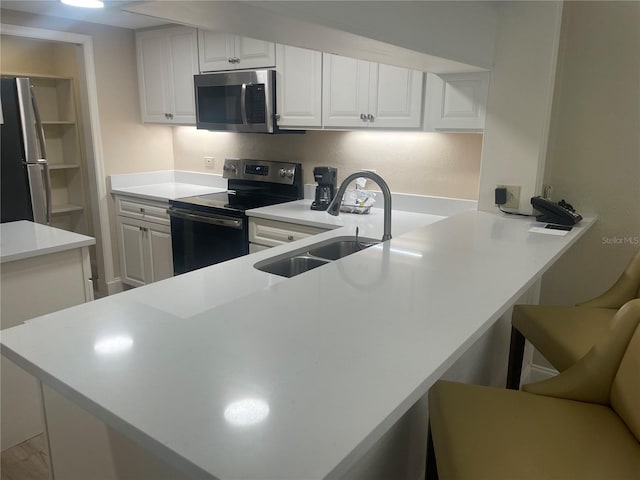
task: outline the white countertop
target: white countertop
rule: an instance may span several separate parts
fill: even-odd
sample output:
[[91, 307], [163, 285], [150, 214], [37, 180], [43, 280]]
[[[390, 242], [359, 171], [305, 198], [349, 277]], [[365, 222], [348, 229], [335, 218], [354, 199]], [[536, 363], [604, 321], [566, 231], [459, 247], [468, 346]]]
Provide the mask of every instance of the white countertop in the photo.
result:
[[95, 238], [24, 220], [0, 224], [0, 263], [4, 263], [73, 249], [95, 244]]
[[208, 186], [171, 182], [161, 183], [147, 185], [112, 188], [110, 193], [136, 197], [149, 200], [162, 201], [179, 198], [227, 191], [227, 189]]
[[[206, 478], [265, 478], [308, 479], [340, 476], [364, 454], [493, 323], [594, 221], [587, 219], [564, 237], [530, 233], [531, 220], [478, 212], [464, 212], [403, 234], [400, 227], [392, 240], [288, 280], [253, 270], [254, 262], [329, 237], [344, 234], [349, 226], [180, 276], [63, 311], [2, 332], [2, 350], [5, 355], [113, 427], [194, 476]], [[238, 421], [262, 418], [252, 425], [239, 425]]]
[[[342, 227], [348, 227], [348, 234], [354, 234], [356, 225], [360, 227], [361, 232], [367, 231], [381, 237], [383, 229], [383, 216], [384, 212], [382, 208], [372, 208], [369, 214], [362, 215], [340, 212], [339, 216], [333, 216], [324, 211], [317, 211], [309, 209], [313, 200], [305, 199], [249, 210], [245, 213], [250, 217], [261, 218], [322, 228], [334, 229]], [[428, 224], [445, 218], [444, 216], [405, 212], [394, 210], [392, 216], [392, 235], [399, 235], [419, 226]]]
[[125, 174], [111, 175], [109, 179], [111, 193], [136, 197], [149, 200], [162, 201], [179, 198], [227, 191], [227, 180], [220, 175], [174, 170], [169, 171], [161, 171]]

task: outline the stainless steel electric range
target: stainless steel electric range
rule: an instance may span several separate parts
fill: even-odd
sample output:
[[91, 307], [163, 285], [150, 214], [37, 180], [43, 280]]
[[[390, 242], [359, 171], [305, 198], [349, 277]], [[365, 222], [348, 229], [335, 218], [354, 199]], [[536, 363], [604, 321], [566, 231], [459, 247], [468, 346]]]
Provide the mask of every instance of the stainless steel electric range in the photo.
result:
[[223, 177], [228, 179], [228, 191], [219, 193], [182, 198], [170, 201], [169, 213], [171, 222], [171, 227], [174, 275], [183, 273], [238, 257], [248, 253], [248, 222], [245, 210], [287, 202], [303, 198], [302, 168], [300, 164], [295, 163], [245, 159], [226, 159], [223, 168]]

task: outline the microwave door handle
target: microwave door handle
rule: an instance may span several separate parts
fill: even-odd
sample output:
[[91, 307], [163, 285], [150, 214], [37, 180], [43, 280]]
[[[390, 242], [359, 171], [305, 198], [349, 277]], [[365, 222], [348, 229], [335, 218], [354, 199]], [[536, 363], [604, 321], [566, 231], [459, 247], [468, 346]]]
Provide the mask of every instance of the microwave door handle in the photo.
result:
[[247, 119], [246, 102], [247, 84], [243, 83], [241, 87], [241, 112], [242, 120], [244, 125], [247, 125], [248, 122]]

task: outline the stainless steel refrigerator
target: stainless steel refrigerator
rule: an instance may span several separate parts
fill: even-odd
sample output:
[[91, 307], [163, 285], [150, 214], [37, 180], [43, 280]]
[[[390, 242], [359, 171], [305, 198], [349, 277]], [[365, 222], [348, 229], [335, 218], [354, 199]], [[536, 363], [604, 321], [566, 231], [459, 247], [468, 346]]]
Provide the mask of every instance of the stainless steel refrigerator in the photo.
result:
[[1, 88], [0, 149], [1, 153], [0, 188], [1, 223], [22, 220], [30, 220], [38, 223], [51, 224], [51, 187], [43, 129], [36, 101], [29, 78], [1, 77]]

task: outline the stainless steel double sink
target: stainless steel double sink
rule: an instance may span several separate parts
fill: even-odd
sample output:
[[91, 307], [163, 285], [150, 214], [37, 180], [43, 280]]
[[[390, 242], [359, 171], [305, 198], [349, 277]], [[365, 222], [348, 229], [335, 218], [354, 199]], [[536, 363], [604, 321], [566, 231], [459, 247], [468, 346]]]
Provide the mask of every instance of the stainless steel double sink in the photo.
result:
[[302, 248], [255, 263], [253, 268], [269, 273], [290, 278], [310, 270], [314, 269], [362, 250], [380, 242], [374, 239], [351, 236], [342, 236], [333, 238]]

